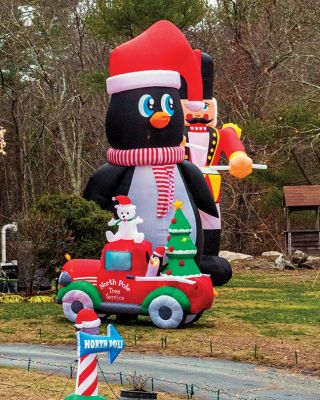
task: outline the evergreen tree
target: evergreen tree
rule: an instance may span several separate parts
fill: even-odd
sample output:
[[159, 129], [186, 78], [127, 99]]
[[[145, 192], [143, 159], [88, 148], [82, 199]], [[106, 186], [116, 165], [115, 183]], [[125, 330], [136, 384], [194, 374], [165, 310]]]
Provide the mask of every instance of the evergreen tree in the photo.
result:
[[197, 249], [190, 236], [192, 230], [189, 222], [185, 216], [182, 209], [183, 202], [176, 200], [173, 204], [176, 209], [174, 216], [171, 221], [169, 229], [169, 233], [167, 247], [168, 263], [164, 271], [165, 274], [170, 275], [181, 276], [196, 275], [200, 274], [200, 271], [194, 259], [194, 258], [197, 253]]
[[106, 40], [114, 39], [118, 41], [121, 36], [125, 38], [133, 38], [142, 32], [154, 23], [162, 19], [166, 19], [171, 21], [181, 29], [186, 29], [191, 26], [194, 26], [202, 20], [210, 6], [206, 0], [177, 0], [173, 1], [165, 0], [98, 0], [87, 19], [87, 22], [91, 31], [95, 37]]

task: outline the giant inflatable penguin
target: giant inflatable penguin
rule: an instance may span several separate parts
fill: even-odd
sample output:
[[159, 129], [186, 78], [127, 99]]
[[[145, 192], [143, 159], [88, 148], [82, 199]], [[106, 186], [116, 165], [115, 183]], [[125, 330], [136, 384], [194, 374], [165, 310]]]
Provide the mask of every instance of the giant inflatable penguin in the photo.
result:
[[[244, 178], [252, 172], [252, 161], [247, 155], [240, 139], [241, 133], [241, 129], [235, 124], [231, 123], [225, 124], [220, 128], [216, 128], [217, 122], [217, 100], [213, 97], [214, 65], [213, 60], [211, 56], [199, 50], [194, 50], [195, 56], [201, 69], [202, 79], [204, 105], [201, 110], [192, 110], [188, 108], [188, 88], [186, 80], [182, 77], [182, 84], [179, 91], [183, 108], [185, 121], [185, 135], [187, 143], [185, 158], [193, 163], [200, 168], [204, 167], [217, 166], [220, 161], [223, 152], [230, 164], [230, 174], [240, 179]], [[200, 214], [204, 233], [204, 243], [203, 254], [207, 254], [218, 255], [220, 246], [221, 222], [220, 206], [221, 188], [221, 176], [218, 171], [213, 171], [209, 174], [204, 174], [205, 179], [216, 204], [219, 217], [207, 215], [204, 211], [200, 210]]]
[[195, 110], [203, 107], [202, 96], [201, 72], [191, 47], [182, 33], [169, 21], [159, 21], [137, 37], [121, 45], [112, 51], [110, 58], [110, 76], [107, 80], [107, 90], [111, 97], [106, 119], [106, 132], [110, 147], [107, 152], [108, 163], [102, 166], [90, 179], [84, 193], [85, 198], [99, 203], [102, 208], [114, 211], [113, 198], [118, 195], [126, 195], [130, 197], [144, 223], [145, 238], [153, 243], [153, 248], [165, 245], [167, 241], [167, 232], [174, 213], [172, 206], [174, 199], [184, 200], [184, 212], [192, 227], [192, 239], [198, 248], [197, 262], [202, 272], [211, 274], [214, 285], [224, 284], [230, 279], [232, 274], [230, 265], [223, 259], [203, 255], [203, 233], [199, 213], [199, 209], [211, 216], [219, 216], [209, 189], [199, 169], [191, 163], [184, 161], [186, 151], [180, 144], [183, 138], [184, 119], [178, 90], [181, 84], [180, 73], [188, 83], [188, 107]]

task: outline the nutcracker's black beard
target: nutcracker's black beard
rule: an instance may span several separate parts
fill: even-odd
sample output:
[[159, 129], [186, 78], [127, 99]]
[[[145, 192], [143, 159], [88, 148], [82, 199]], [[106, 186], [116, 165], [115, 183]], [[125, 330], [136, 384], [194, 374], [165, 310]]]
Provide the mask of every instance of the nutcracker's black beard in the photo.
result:
[[214, 119], [198, 118], [194, 118], [190, 119], [185, 120], [190, 124], [195, 124], [200, 123], [204, 124], [208, 124]]

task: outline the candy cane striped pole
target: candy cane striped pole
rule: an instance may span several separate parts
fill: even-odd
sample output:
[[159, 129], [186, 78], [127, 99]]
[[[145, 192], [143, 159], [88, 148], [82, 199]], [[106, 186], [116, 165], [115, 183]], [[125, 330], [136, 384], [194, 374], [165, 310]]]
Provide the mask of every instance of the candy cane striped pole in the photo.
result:
[[[97, 357], [96, 353], [80, 355], [80, 344], [78, 341], [78, 364], [75, 394], [81, 396], [98, 396], [98, 380]], [[76, 328], [85, 333], [93, 335], [99, 335], [99, 328], [101, 321], [93, 309], [81, 309], [76, 318]]]
[[88, 354], [78, 359], [78, 365], [76, 387], [76, 394], [84, 396], [98, 396], [98, 379], [97, 358], [97, 354]]

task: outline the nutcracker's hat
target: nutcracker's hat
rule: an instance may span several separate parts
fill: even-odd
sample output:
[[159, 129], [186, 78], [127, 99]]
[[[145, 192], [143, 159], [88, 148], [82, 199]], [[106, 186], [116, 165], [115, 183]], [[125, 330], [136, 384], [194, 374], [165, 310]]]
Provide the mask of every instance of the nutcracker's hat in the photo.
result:
[[[199, 64], [201, 68], [202, 82], [203, 95], [203, 99], [211, 99], [213, 96], [213, 85], [215, 72], [213, 58], [208, 54], [197, 49], [194, 52], [194, 53]], [[188, 99], [188, 89], [186, 80], [181, 76], [181, 87], [179, 91], [181, 99]]]

